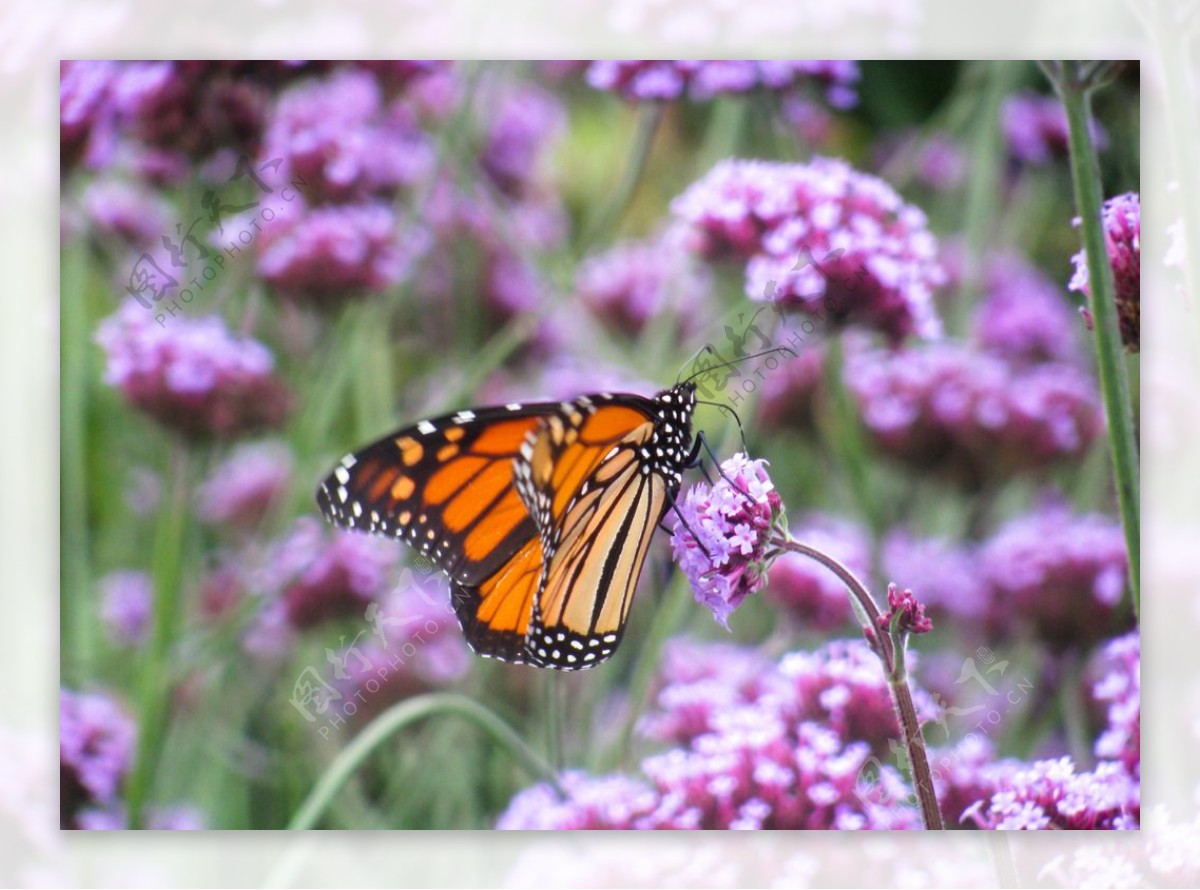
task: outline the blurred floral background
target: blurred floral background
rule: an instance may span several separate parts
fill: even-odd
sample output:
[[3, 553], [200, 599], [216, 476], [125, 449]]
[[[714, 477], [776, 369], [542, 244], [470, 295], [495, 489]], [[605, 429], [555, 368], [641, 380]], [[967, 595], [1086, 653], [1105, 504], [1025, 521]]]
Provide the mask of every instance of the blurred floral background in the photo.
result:
[[[334, 531], [317, 518], [313, 489], [343, 453], [404, 424], [457, 408], [609, 390], [651, 394], [715, 360], [741, 363], [699, 377], [701, 395], [737, 410], [747, 444], [725, 412], [702, 406], [696, 418], [722, 458], [739, 449], [768, 460], [795, 538], [839, 558], [879, 593], [891, 581], [919, 595], [935, 628], [914, 643], [909, 667], [947, 827], [966, 829], [1138, 828], [1140, 817], [1140, 650], [1092, 329], [1062, 103], [1032, 62], [606, 62], [464, 63], [414, 62], [64, 62], [61, 69], [62, 260], [62, 602], [60, 825], [71, 828], [918, 828], [887, 686], [834, 575], [790, 554], [722, 630], [693, 600], [661, 534], [643, 574], [624, 644], [609, 664], [575, 676], [485, 662], [467, 652], [439, 576], [398, 542]], [[1138, 405], [1139, 65], [1130, 63], [1096, 94], [1092, 139], [1099, 152], [1106, 242], [1119, 300], [1124, 367]], [[430, 716], [368, 748], [363, 730], [395, 704], [452, 700], [482, 707]], [[331, 794], [319, 790], [348, 761], [354, 770]]]

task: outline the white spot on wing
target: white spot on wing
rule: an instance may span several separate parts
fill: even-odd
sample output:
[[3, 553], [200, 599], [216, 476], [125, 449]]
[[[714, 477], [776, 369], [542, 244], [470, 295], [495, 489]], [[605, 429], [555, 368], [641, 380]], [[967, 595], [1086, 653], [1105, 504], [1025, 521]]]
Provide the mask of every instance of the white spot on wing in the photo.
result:
[[423, 420], [417, 426], [417, 430], [424, 435], [430, 435], [436, 431], [436, 426], [428, 420]]

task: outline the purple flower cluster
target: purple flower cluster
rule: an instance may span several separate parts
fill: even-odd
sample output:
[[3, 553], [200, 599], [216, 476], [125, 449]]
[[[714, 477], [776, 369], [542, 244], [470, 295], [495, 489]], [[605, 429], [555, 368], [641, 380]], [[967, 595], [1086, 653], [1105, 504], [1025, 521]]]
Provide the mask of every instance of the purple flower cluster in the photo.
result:
[[259, 252], [257, 270], [264, 280], [279, 292], [289, 297], [320, 306], [338, 306], [348, 294], [386, 291], [404, 279], [414, 261], [428, 248], [428, 236], [420, 229], [411, 229], [405, 239], [397, 234], [398, 223], [393, 210], [383, 201], [357, 204], [328, 205], [311, 208], [289, 205], [289, 211], [276, 216], [274, 222], [264, 227], [257, 241]]
[[1059, 362], [1078, 364], [1082, 361], [1078, 332], [1078, 320], [1065, 298], [1062, 288], [1033, 266], [1016, 256], [1002, 255], [989, 260], [985, 269], [985, 297], [977, 309], [973, 321], [974, 340], [986, 351], [1016, 363]]
[[[149, 830], [166, 831], [204, 830], [209, 827], [203, 815], [197, 808], [187, 805], [175, 805], [173, 806], [148, 808], [145, 819], [145, 828]], [[86, 810], [79, 815], [77, 828], [84, 830], [115, 831], [129, 829], [128, 817], [123, 806], [118, 805], [102, 810]]]
[[260, 566], [250, 570], [250, 584], [266, 595], [266, 600], [245, 642], [246, 648], [254, 654], [270, 656], [285, 650], [293, 634], [342, 617], [362, 617], [369, 604], [375, 602], [389, 587], [397, 560], [396, 548], [386, 540], [329, 529], [312, 517], [300, 517], [281, 540], [274, 544]]
[[[1122, 340], [1127, 350], [1134, 352], [1140, 351], [1140, 197], [1138, 193], [1131, 192], [1106, 200], [1102, 210], [1106, 247], [1114, 278], [1115, 298]], [[1069, 283], [1070, 289], [1090, 294], [1086, 251], [1081, 251], [1072, 257], [1075, 272]], [[1092, 324], [1090, 311], [1084, 309], [1085, 317], [1090, 329]], [[1074, 222], [1077, 226], [1081, 223], [1077, 217]]]
[[482, 171], [503, 195], [516, 200], [534, 197], [538, 191], [541, 179], [539, 169], [549, 149], [565, 130], [566, 112], [561, 102], [551, 94], [529, 84], [509, 85], [488, 101], [485, 109], [484, 140], [479, 160]]
[[1104, 419], [1093, 380], [1077, 366], [1047, 363], [1029, 368], [1015, 367], [999, 358], [947, 342], [904, 351], [860, 350], [849, 353], [844, 377], [869, 433], [881, 450], [915, 468], [933, 471], [971, 487], [1010, 479], [1013, 474], [1040, 470], [1062, 460], [1081, 456], [1102, 431]]
[[[852, 616], [849, 594], [844, 583], [823, 565], [802, 554], [785, 552], [776, 559], [769, 570], [769, 581], [763, 596], [778, 605], [783, 613], [797, 628], [817, 632], [829, 631], [846, 625]], [[868, 532], [857, 524], [830, 516], [810, 515], [793, 524], [790, 533], [791, 538], [832, 556], [852, 571], [859, 578], [868, 578], [871, 571], [871, 545]]]
[[704, 484], [693, 485], [678, 505], [672, 540], [675, 560], [690, 582], [696, 600], [711, 610], [717, 622], [728, 629], [728, 616], [751, 594], [760, 589], [766, 581], [766, 570], [774, 549], [771, 537], [783, 515], [783, 503], [766, 473], [764, 460], [749, 460], [744, 454], [738, 454], [721, 464], [721, 478], [710, 487]]
[[62, 61], [60, 65], [60, 153], [61, 171], [64, 176], [81, 163], [93, 168], [102, 166], [111, 156], [114, 133], [111, 109], [108, 99], [111, 86], [117, 75], [118, 63], [109, 61]]
[[770, 302], [837, 325], [856, 324], [882, 331], [895, 342], [912, 335], [930, 338], [940, 336], [941, 326], [933, 305], [932, 292], [944, 282], [936, 240], [928, 230], [924, 213], [907, 203], [882, 179], [857, 171], [841, 159], [817, 158], [807, 164], [738, 160], [724, 160], [672, 202], [671, 210], [687, 229], [693, 249], [709, 261], [727, 258], [747, 260], [746, 293], [751, 299]]
[[133, 722], [112, 699], [102, 694], [83, 693], [62, 689], [60, 693], [60, 828], [76, 828], [82, 811], [92, 808], [103, 808], [116, 803], [119, 788], [132, 763], [136, 739], [136, 732]]
[[[1001, 110], [1002, 129], [1011, 155], [1016, 161], [1031, 165], [1044, 165], [1056, 158], [1065, 158], [1068, 152], [1069, 140], [1067, 120], [1065, 110], [1058, 98], [1025, 92], [1012, 95], [1005, 100]], [[1092, 135], [1100, 149], [1107, 144], [1107, 133], [1093, 120]]]
[[828, 104], [838, 108], [852, 108], [857, 102], [856, 84], [861, 76], [856, 62], [841, 60], [751, 61], [735, 60], [623, 60], [591, 62], [586, 72], [587, 82], [594, 88], [614, 92], [628, 99], [638, 101], [672, 101], [685, 97], [697, 101], [706, 101], [725, 94], [743, 94], [754, 90], [791, 91], [803, 84], [810, 83], [823, 87]]
[[[620, 776], [594, 777], [569, 772], [562, 780], [567, 799], [559, 799], [546, 784], [519, 793], [501, 819], [500, 828], [678, 828], [855, 829], [920, 827], [899, 775], [887, 765], [869, 780], [867, 766], [889, 755], [888, 741], [898, 732], [890, 694], [877, 659], [862, 642], [836, 642], [813, 653], [792, 653], [777, 664], [752, 651], [732, 646], [673, 641], [667, 649], [654, 708], [642, 721], [642, 731], [674, 746], [643, 761], [642, 772], [649, 782]], [[927, 696], [917, 694], [922, 717], [933, 713]]]
[[167, 427], [191, 437], [233, 437], [259, 428], [279, 426], [289, 413], [291, 398], [273, 372], [273, 356], [262, 344], [250, 338], [233, 336], [220, 318], [213, 316], [196, 319], [178, 318], [163, 326], [133, 300], [126, 300], [118, 311], [101, 323], [94, 338], [108, 358], [103, 381], [116, 388], [133, 405]]
[[896, 631], [901, 634], [914, 633], [927, 633], [933, 630], [932, 622], [925, 614], [925, 605], [921, 603], [910, 589], [902, 589], [893, 583], [889, 583], [887, 591], [888, 610], [877, 617], [878, 627], [886, 631], [894, 626]]
[[145, 246], [169, 228], [170, 208], [160, 196], [143, 185], [113, 178], [102, 178], [89, 183], [82, 195], [83, 209], [93, 231], [119, 240], [131, 246]]
[[1063, 757], [1056, 760], [1037, 761], [1031, 765], [1012, 768], [1000, 781], [1000, 790], [966, 810], [963, 818], [972, 820], [981, 828], [995, 830], [1134, 830], [1139, 829], [1140, 811], [1140, 790], [1138, 782], [1117, 762], [1102, 762], [1091, 772], [1077, 772], [1069, 757]]
[[1061, 506], [1049, 505], [1007, 523], [979, 548], [978, 569], [992, 591], [988, 624], [993, 634], [1028, 630], [1052, 649], [1091, 646], [1111, 634], [1125, 587], [1128, 568], [1124, 537], [1118, 522], [1099, 514], [1078, 515]]
[[1093, 685], [1091, 690], [1092, 698], [1107, 705], [1107, 726], [1096, 742], [1094, 752], [1099, 759], [1119, 761], [1136, 779], [1140, 777], [1140, 636], [1135, 630], [1106, 644], [1100, 652], [1099, 665], [1103, 673]]
[[696, 265], [692, 256], [669, 234], [652, 240], [623, 242], [601, 254], [589, 257], [580, 264], [575, 283], [576, 291], [591, 311], [613, 328], [636, 338], [652, 320], [670, 314], [680, 335], [700, 330], [705, 322], [706, 309], [710, 308], [712, 288], [711, 276], [705, 267]]
[[284, 93], [276, 104], [265, 132], [261, 156], [268, 161], [281, 160], [283, 164], [275, 174], [281, 182], [301, 182], [305, 197], [312, 203], [346, 203], [386, 197], [426, 177], [432, 168], [433, 154], [430, 140], [417, 126], [406, 106], [400, 103], [386, 104], [377, 78], [362, 69], [346, 69], [325, 79], [303, 83]]
[[817, 410], [823, 394], [822, 385], [826, 363], [825, 349], [817, 343], [798, 351], [795, 357], [781, 358], [781, 366], [763, 379], [757, 410], [759, 420], [765, 427], [785, 427], [801, 432], [810, 432], [816, 429]]
[[149, 631], [153, 601], [153, 592], [150, 578], [145, 572], [129, 570], [113, 571], [99, 581], [101, 603], [100, 612], [102, 621], [111, 639], [119, 645], [127, 646], [137, 645], [144, 641]]
[[199, 518], [206, 523], [252, 530], [278, 505], [288, 489], [292, 471], [292, 456], [285, 443], [274, 441], [240, 445], [228, 458], [215, 468], [208, 478], [196, 491], [196, 511]]

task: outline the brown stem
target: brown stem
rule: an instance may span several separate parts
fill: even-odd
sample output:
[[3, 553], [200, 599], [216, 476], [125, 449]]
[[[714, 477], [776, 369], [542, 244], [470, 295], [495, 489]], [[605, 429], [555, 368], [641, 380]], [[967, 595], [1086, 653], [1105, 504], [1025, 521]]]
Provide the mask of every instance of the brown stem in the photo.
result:
[[842, 580], [869, 621], [862, 629], [882, 663], [904, 739], [906, 755], [925, 830], [942, 830], [944, 826], [935, 793], [925, 745], [908, 682], [903, 657], [903, 647], [898, 645], [888, 628], [880, 627], [879, 620], [882, 614], [870, 593], [854, 574], [837, 560], [822, 552], [790, 538], [779, 538], [773, 542], [779, 549], [808, 556], [828, 568]]

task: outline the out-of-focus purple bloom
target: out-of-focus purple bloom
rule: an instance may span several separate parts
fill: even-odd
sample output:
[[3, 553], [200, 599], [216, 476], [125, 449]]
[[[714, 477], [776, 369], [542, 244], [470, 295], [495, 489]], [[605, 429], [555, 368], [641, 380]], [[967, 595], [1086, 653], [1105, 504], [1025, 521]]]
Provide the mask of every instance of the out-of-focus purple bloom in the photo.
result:
[[889, 583], [887, 591], [888, 610], [879, 616], [877, 620], [878, 626], [883, 629], [889, 629], [895, 621], [897, 632], [921, 634], [932, 631], [933, 625], [931, 621], [925, 614], [925, 607], [909, 589], [902, 589], [893, 583]]
[[215, 316], [193, 319], [174, 317], [169, 324], [156, 323], [153, 314], [129, 299], [116, 312], [101, 323], [94, 338], [108, 358], [103, 381], [119, 390], [130, 403], [167, 427], [193, 437], [229, 437], [280, 424], [290, 412], [290, 395], [274, 374], [272, 355], [262, 344], [250, 338], [231, 335], [223, 321]]
[[393, 95], [429, 80], [432, 76], [447, 73], [451, 70], [454, 63], [447, 60], [360, 60], [352, 64], [373, 74], [388, 95]]
[[1060, 460], [1082, 456], [1103, 429], [1103, 416], [1093, 380], [1076, 366], [1049, 363], [1025, 369], [946, 341], [907, 351], [858, 350], [848, 353], [845, 374], [846, 385], [857, 402], [865, 425], [880, 449], [912, 466], [936, 472], [970, 487], [1009, 479], [1015, 473], [1040, 470]]
[[679, 335], [697, 331], [703, 325], [711, 307], [711, 276], [706, 268], [697, 265], [689, 252], [683, 250], [677, 239], [669, 235], [652, 240], [622, 242], [604, 253], [587, 258], [580, 265], [576, 280], [576, 291], [591, 310], [612, 327], [634, 337], [640, 334], [651, 321], [667, 314], [672, 315]]
[[766, 571], [773, 554], [772, 534], [783, 515], [783, 502], [766, 472], [765, 461], [748, 459], [744, 454], [738, 454], [721, 464], [721, 478], [710, 487], [702, 483], [693, 486], [678, 505], [672, 540], [675, 559], [690, 582], [696, 600], [710, 609], [718, 622], [728, 630], [728, 617], [746, 597], [760, 589], [766, 581]]
[[[902, 739], [889, 687], [878, 658], [862, 640], [834, 640], [812, 652], [797, 651], [784, 656], [777, 669], [788, 692], [779, 705], [792, 719], [812, 721], [835, 730], [843, 740], [866, 742], [874, 752], [882, 756], [891, 750], [891, 743]], [[912, 689], [917, 717], [924, 722], [939, 717], [939, 709], [928, 694], [917, 686]]]
[[247, 529], [255, 528], [286, 493], [292, 471], [292, 458], [288, 447], [283, 442], [269, 441], [238, 446], [230, 457], [215, 468], [207, 480], [198, 487], [196, 494], [197, 515], [204, 522]]
[[961, 828], [963, 814], [974, 805], [989, 799], [997, 789], [1002, 776], [1014, 767], [1014, 761], [997, 762], [994, 747], [986, 737], [976, 733], [971, 733], [951, 748], [929, 751], [929, 762], [939, 806], [947, 828]]
[[118, 62], [82, 60], [60, 62], [60, 156], [61, 172], [64, 176], [81, 163], [92, 168], [102, 167], [110, 161], [115, 147], [115, 136], [109, 95], [118, 73]]
[[334, 686], [345, 699], [359, 702], [354, 720], [362, 723], [397, 700], [455, 682], [470, 670], [471, 657], [460, 632], [450, 599], [449, 588], [442, 578], [424, 578], [406, 570], [394, 590], [366, 606], [364, 613], [365, 633], [340, 651], [325, 650]]
[[734, 644], [702, 643], [685, 638], [668, 640], [659, 668], [654, 706], [639, 722], [639, 731], [649, 739], [687, 745], [693, 739], [711, 730], [716, 712], [761, 699], [779, 681], [773, 662], [758, 651]]
[[200, 613], [205, 621], [219, 621], [229, 615], [233, 610], [248, 594], [244, 568], [227, 558], [206, 574], [200, 583], [199, 606]]
[[747, 258], [746, 293], [752, 299], [803, 312], [821, 321], [838, 325], [855, 324], [882, 331], [895, 342], [909, 336], [938, 337], [942, 330], [932, 302], [933, 291], [944, 282], [936, 241], [928, 230], [923, 212], [908, 204], [883, 180], [857, 171], [840, 159], [818, 158], [807, 164], [736, 160], [723, 161], [671, 203], [672, 212], [689, 230], [693, 248], [707, 259]]
[[782, 115], [793, 128], [804, 143], [811, 146], [825, 146], [834, 130], [834, 117], [827, 107], [819, 102], [802, 96], [786, 96], [781, 105]]
[[746, 93], [759, 88], [774, 91], [790, 91], [805, 83], [812, 83], [822, 87], [827, 101], [834, 107], [849, 108], [857, 103], [856, 85], [860, 75], [857, 62], [836, 60], [760, 61], [720, 60], [631, 60], [611, 61], [592, 61], [585, 75], [588, 83], [594, 88], [614, 92], [633, 101], [671, 101], [685, 97], [697, 101], [706, 101], [720, 95]]
[[1046, 760], [1015, 768], [1000, 780], [1001, 790], [967, 810], [963, 817], [975, 821], [979, 827], [992, 830], [1134, 830], [1139, 829], [1140, 811], [1140, 787], [1119, 762], [1101, 762], [1093, 772], [1078, 773], [1069, 757]]
[[[1026, 92], [1009, 96], [1003, 104], [1001, 111], [1002, 127], [1010, 153], [1014, 159], [1025, 164], [1044, 165], [1056, 158], [1064, 158], [1068, 155], [1069, 135], [1065, 110], [1058, 98]], [[1107, 145], [1107, 134], [1097, 122], [1091, 121], [1092, 136], [1099, 149]]]
[[79, 693], [64, 689], [60, 693], [60, 828], [74, 828], [80, 811], [90, 807], [105, 807], [115, 802], [120, 784], [131, 766], [136, 739], [136, 730], [133, 722], [111, 698], [101, 694]]
[[433, 164], [432, 146], [402, 105], [386, 106], [377, 80], [365, 70], [339, 71], [328, 79], [299, 84], [279, 98], [266, 131], [260, 157], [268, 162], [280, 159], [283, 163], [275, 175], [279, 181], [297, 183], [310, 203], [367, 201], [392, 195], [398, 189], [412, 184], [427, 176]]
[[[852, 616], [849, 594], [843, 582], [826, 567], [805, 555], [787, 552], [779, 556], [769, 569], [769, 581], [763, 596], [780, 606], [785, 615], [801, 629], [818, 632], [826, 631], [845, 626]], [[848, 568], [859, 578], [869, 577], [871, 570], [871, 545], [867, 531], [857, 524], [830, 516], [809, 515], [793, 525], [790, 534], [793, 539], [832, 556]]]
[[[888, 742], [898, 732], [888, 687], [876, 656], [862, 642], [835, 642], [814, 653], [793, 652], [776, 665], [751, 649], [677, 641], [667, 648], [655, 703], [640, 725], [644, 733], [675, 746], [642, 762], [646, 782], [624, 777], [593, 778], [573, 773], [562, 778], [568, 799], [559, 800], [543, 785], [517, 795], [500, 821], [501, 828], [725, 828], [828, 829], [916, 828], [920, 821], [895, 770], [886, 765], [871, 779], [868, 767], [891, 755]], [[933, 714], [932, 704], [918, 689], [917, 704], [923, 718]]]
[[287, 297], [320, 306], [330, 307], [340, 305], [349, 294], [386, 291], [404, 279], [413, 263], [429, 246], [428, 234], [422, 228], [411, 228], [405, 233], [398, 232], [398, 222], [392, 209], [383, 202], [348, 205], [329, 205], [306, 209], [294, 205], [263, 227], [258, 239], [257, 271], [268, 284]]
[[149, 576], [141, 571], [124, 570], [111, 572], [100, 580], [101, 618], [109, 635], [117, 644], [125, 646], [137, 645], [144, 641], [149, 631], [153, 597], [152, 585]]
[[1007, 522], [980, 550], [978, 570], [993, 592], [989, 622], [993, 633], [1007, 633], [1025, 627], [1052, 648], [1089, 647], [1110, 634], [1125, 587], [1127, 572], [1125, 541], [1119, 522], [1098, 514], [1078, 515], [1061, 506], [1051, 505]]
[[267, 85], [254, 76], [244, 76], [257, 69], [229, 62], [209, 61], [140, 61], [119, 63], [119, 75], [111, 90], [112, 103], [123, 130], [148, 146], [183, 154], [193, 159], [205, 159], [221, 147], [244, 153], [253, 151], [260, 138], [271, 93]]
[[940, 133], [925, 135], [915, 132], [885, 136], [876, 153], [876, 169], [899, 167], [921, 184], [935, 191], [951, 190], [963, 183], [967, 170], [967, 161], [961, 148], [952, 138]]
[[1107, 726], [1095, 743], [1095, 754], [1100, 759], [1120, 761], [1135, 778], [1140, 777], [1140, 636], [1136, 630], [1106, 644], [1100, 653], [1099, 664], [1103, 672], [1091, 689], [1093, 699], [1107, 704]]
[[87, 217], [94, 231], [120, 239], [132, 246], [144, 246], [160, 235], [169, 232], [170, 211], [166, 203], [153, 192], [143, 186], [115, 179], [98, 179], [89, 184], [83, 193], [82, 202]]
[[[188, 830], [204, 830], [208, 828], [207, 822], [200, 810], [190, 805], [177, 805], [173, 806], [149, 808], [146, 815], [145, 828], [149, 830], [183, 831]], [[121, 804], [103, 809], [88, 809], [79, 814], [77, 827], [83, 830], [106, 831], [128, 830], [129, 826], [127, 813]]]
[[767, 427], [784, 427], [800, 432], [810, 432], [816, 428], [817, 409], [822, 392], [822, 384], [826, 360], [825, 349], [819, 344], [811, 344], [797, 350], [795, 357], [779, 357], [780, 366], [769, 374], [765, 374], [759, 390], [758, 414], [760, 423]]
[[565, 129], [566, 113], [562, 103], [552, 94], [529, 84], [521, 84], [502, 90], [484, 110], [486, 131], [480, 162], [484, 172], [500, 192], [514, 199], [526, 198], [538, 181], [538, 167], [548, 150]]
[[[1114, 277], [1115, 299], [1122, 340], [1128, 352], [1140, 351], [1140, 197], [1138, 193], [1131, 192], [1106, 200], [1102, 210], [1106, 246]], [[1082, 250], [1071, 258], [1075, 266], [1075, 272], [1069, 283], [1070, 289], [1090, 294], [1086, 252]], [[1089, 329], [1093, 326], [1090, 311], [1084, 310]], [[1077, 227], [1081, 222], [1077, 217], [1073, 222]]]
[[1036, 268], [1016, 256], [999, 256], [988, 262], [985, 272], [986, 297], [978, 307], [973, 321], [974, 339], [986, 350], [1009, 360], [1029, 363], [1053, 361], [1078, 364], [1081, 360], [1080, 345], [1077, 330], [1078, 321], [1058, 286]]
[[305, 630], [326, 621], [345, 616], [362, 616], [367, 606], [387, 591], [397, 559], [396, 548], [386, 540], [326, 528], [313, 517], [301, 517], [273, 549], [264, 568], [262, 589], [273, 591], [288, 623], [297, 630]]
[[940, 623], [945, 615], [954, 619], [960, 632], [979, 634], [989, 609], [990, 591], [987, 584], [979, 575], [974, 552], [970, 547], [940, 538], [920, 539], [898, 529], [890, 532], [884, 540], [881, 553], [882, 572], [886, 577], [895, 578], [899, 584], [917, 591]]

